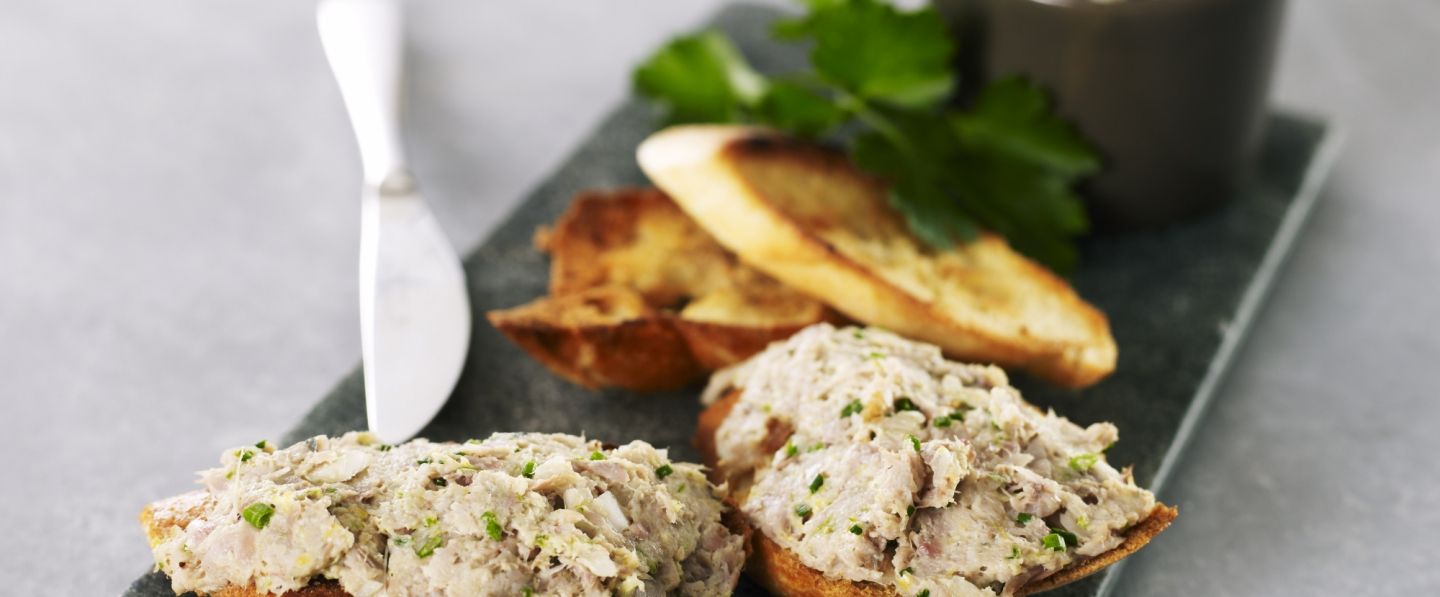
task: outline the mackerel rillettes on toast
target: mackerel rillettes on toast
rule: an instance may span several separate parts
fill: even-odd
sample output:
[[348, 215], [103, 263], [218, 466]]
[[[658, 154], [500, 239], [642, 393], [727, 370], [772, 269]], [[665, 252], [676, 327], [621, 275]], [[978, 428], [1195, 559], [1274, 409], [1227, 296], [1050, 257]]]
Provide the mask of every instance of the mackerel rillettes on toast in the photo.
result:
[[356, 597], [422, 595], [729, 595], [745, 559], [742, 536], [732, 533], [720, 520], [725, 507], [697, 465], [670, 461], [665, 452], [639, 441], [608, 450], [596, 441], [566, 435], [496, 434], [482, 441], [440, 444], [418, 439], [398, 446], [384, 445], [369, 433], [350, 433], [337, 438], [317, 437], [280, 450], [265, 443], [225, 451], [220, 466], [200, 473], [204, 489], [152, 504], [143, 516], [159, 570], [171, 576], [174, 590], [208, 593], [242, 587], [276, 595], [320, 581], [331, 581]]
[[1122, 545], [1127, 530], [1148, 517], [1157, 504], [1153, 495], [1105, 460], [1105, 449], [1117, 439], [1117, 428], [1106, 422], [1083, 427], [1024, 402], [999, 368], [946, 361], [938, 348], [871, 328], [837, 328], [820, 323], [734, 367], [717, 373], [705, 393], [707, 403], [736, 391], [739, 398], [714, 434], [717, 470], [735, 485], [739, 506], [756, 530], [826, 577], [891, 587], [900, 595], [1004, 595]]

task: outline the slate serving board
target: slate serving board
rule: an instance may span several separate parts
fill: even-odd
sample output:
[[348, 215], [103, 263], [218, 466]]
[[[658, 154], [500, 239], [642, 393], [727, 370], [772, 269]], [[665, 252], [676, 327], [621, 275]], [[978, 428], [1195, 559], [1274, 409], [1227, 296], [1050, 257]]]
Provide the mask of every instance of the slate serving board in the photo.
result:
[[[1338, 146], [1338, 138], [1323, 121], [1279, 111], [1271, 115], [1253, 183], [1222, 210], [1164, 231], [1093, 237], [1083, 242], [1081, 266], [1072, 279], [1080, 294], [1108, 313], [1120, 351], [1118, 368], [1111, 377], [1086, 391], [1064, 391], [1018, 375], [1013, 376], [1027, 399], [1082, 424], [1109, 420], [1121, 429], [1121, 440], [1109, 453], [1112, 463], [1133, 463], [1137, 481], [1158, 491], [1205, 407], [1294, 238], [1304, 222]], [[537, 188], [489, 239], [465, 260], [476, 323], [468, 362], [451, 400], [421, 435], [438, 440], [460, 440], [513, 430], [577, 433], [619, 444], [635, 438], [670, 447], [674, 458], [699, 460], [689, 442], [699, 410], [698, 386], [680, 391], [650, 394], [585, 390], [563, 381], [526, 356], [484, 320], [485, 311], [521, 304], [545, 293], [549, 265], [530, 243], [535, 227], [554, 221], [579, 190], [646, 184], [633, 156], [637, 144], [657, 126], [656, 113], [644, 103], [633, 99], [614, 111], [548, 180]], [[804, 50], [769, 40], [768, 25], [780, 14], [773, 8], [740, 4], [721, 11], [711, 24], [728, 33], [761, 72], [796, 70], [805, 63]], [[317, 434], [336, 434], [365, 427], [363, 387], [358, 367], [326, 396], [285, 436], [288, 443]], [[1106, 595], [1120, 568], [1113, 568], [1050, 594], [1056, 597]], [[125, 595], [135, 597], [173, 596], [167, 577], [153, 571], [134, 582]], [[736, 595], [765, 595], [764, 591], [743, 580]]]

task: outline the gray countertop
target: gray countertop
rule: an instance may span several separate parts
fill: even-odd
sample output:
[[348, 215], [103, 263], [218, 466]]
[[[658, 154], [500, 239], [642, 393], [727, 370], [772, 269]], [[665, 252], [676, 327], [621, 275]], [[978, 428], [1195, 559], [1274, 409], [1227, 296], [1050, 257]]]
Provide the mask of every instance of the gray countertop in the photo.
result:
[[[225, 447], [279, 435], [358, 361], [355, 292], [358, 165], [351, 138], [316, 40], [310, 2], [177, 0], [123, 3], [11, 0], [0, 6], [0, 281], [0, 435], [12, 456], [0, 488], [0, 573], [10, 594], [115, 595], [150, 564], [134, 515], [147, 500], [179, 492]], [[1174, 530], [1132, 560], [1118, 588], [1121, 595], [1428, 594], [1440, 589], [1431, 538], [1440, 530], [1439, 402], [1430, 386], [1440, 351], [1440, 101], [1440, 3], [1308, 0], [1292, 3], [1277, 83], [1276, 102], [1333, 116], [1349, 130], [1348, 144], [1304, 234], [1164, 496], [1183, 510]], [[429, 0], [412, 6], [412, 145], [414, 165], [456, 245], [471, 247], [627, 92], [629, 67], [666, 38], [699, 22], [721, 2], [478, 2]]]

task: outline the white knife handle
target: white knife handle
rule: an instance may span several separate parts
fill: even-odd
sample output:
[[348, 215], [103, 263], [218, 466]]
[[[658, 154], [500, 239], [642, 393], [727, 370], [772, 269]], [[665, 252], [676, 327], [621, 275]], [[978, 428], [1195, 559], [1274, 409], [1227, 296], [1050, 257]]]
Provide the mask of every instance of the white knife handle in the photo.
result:
[[394, 176], [389, 185], [408, 185], [409, 177], [405, 170], [405, 159], [400, 136], [400, 122], [403, 76], [403, 18], [399, 0], [321, 0], [316, 11], [321, 42], [337, 82], [358, 141], [366, 184], [379, 188]]

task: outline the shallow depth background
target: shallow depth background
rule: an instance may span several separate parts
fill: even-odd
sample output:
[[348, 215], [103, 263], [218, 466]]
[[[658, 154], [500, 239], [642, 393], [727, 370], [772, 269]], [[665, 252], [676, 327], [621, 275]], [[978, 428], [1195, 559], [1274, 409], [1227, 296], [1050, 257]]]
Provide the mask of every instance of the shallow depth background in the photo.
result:
[[[358, 165], [349, 130], [314, 34], [311, 3], [284, 1], [155, 0], [128, 5], [12, 0], [0, 6], [0, 415], [9, 473], [0, 482], [0, 526], [13, 538], [0, 547], [0, 572], [13, 594], [114, 595], [150, 565], [134, 516], [144, 502], [190, 488], [194, 470], [212, 465], [223, 448], [279, 435], [358, 361], [355, 295]], [[1440, 48], [1440, 4], [1388, 1], [1293, 1], [1278, 72], [1277, 102], [1335, 116], [1351, 132], [1343, 157], [1256, 327], [1164, 497], [1183, 508], [1177, 527], [1131, 563], [1118, 590], [1125, 595], [1406, 594], [1440, 589], [1426, 530], [1440, 528], [1440, 474], [1431, 457], [1440, 450], [1433, 422], [1440, 413], [1430, 381], [1440, 349], [1440, 237], [1440, 79], [1433, 75]], [[630, 66], [668, 37], [699, 22], [722, 2], [482, 2], [428, 0], [412, 5], [411, 142], [414, 165], [454, 242], [471, 247], [625, 94]]]

